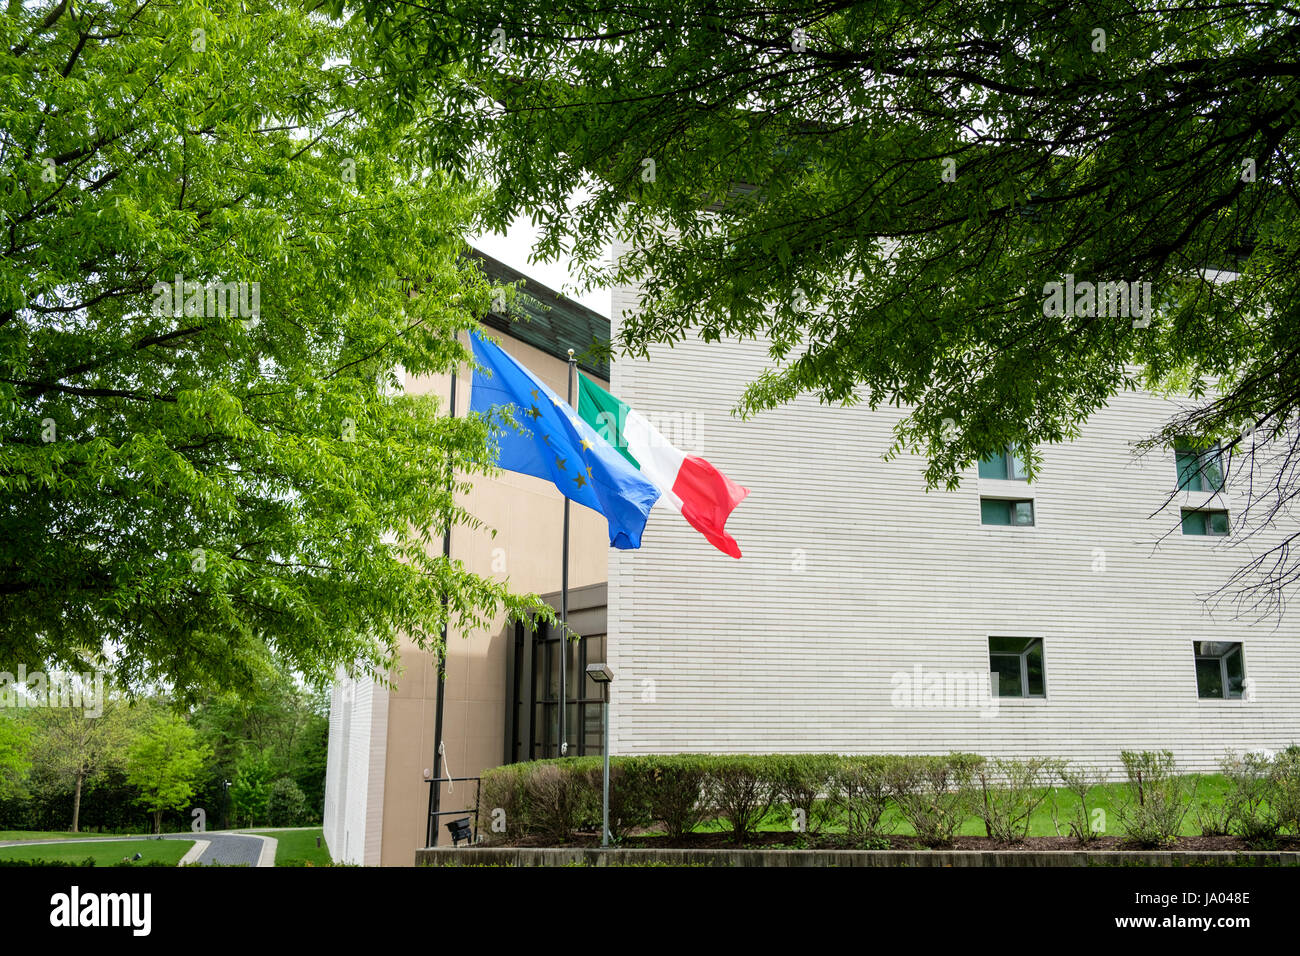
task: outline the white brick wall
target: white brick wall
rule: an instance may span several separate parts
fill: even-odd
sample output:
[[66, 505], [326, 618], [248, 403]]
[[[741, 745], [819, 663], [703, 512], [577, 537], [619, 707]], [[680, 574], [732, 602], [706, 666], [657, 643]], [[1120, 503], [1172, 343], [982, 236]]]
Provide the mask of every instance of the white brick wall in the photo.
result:
[[332, 690], [324, 815], [324, 839], [335, 861], [368, 866], [379, 866], [382, 829], [384, 770], [387, 742], [388, 691], [371, 679], [353, 680], [340, 671]]
[[[982, 527], [975, 467], [957, 492], [924, 491], [923, 459], [905, 455], [887, 464], [881, 460], [901, 411], [821, 406], [809, 397], [744, 423], [728, 414], [746, 385], [770, 363], [763, 342], [704, 344], [692, 339], [672, 349], [654, 348], [648, 361], [617, 359], [611, 390], [644, 414], [694, 413], [701, 425], [697, 452], [752, 491], [727, 524], [745, 555], [739, 562], [720, 554], [676, 514], [656, 508], [639, 551], [610, 551], [609, 654], [617, 676], [611, 720], [612, 752], [939, 752], [961, 750], [1000, 755], [1047, 754], [1115, 766], [1121, 749], [1172, 749], [1187, 769], [1212, 768], [1228, 746], [1277, 748], [1300, 740], [1300, 641], [1294, 616], [1277, 629], [1207, 612], [1197, 597], [1222, 585], [1244, 557], [1218, 539], [1180, 535], [1177, 508], [1152, 517], [1176, 482], [1172, 452], [1136, 458], [1129, 444], [1161, 426], [1175, 406], [1152, 395], [1125, 393], [1087, 423], [1078, 442], [1044, 448], [1041, 475], [1029, 488], [1038, 515], [1035, 529]], [[987, 637], [992, 634], [1044, 638], [1047, 699], [998, 701], [998, 712], [893, 707], [891, 675], [915, 670], [988, 672]], [[1198, 700], [1191, 642], [1206, 639], [1241, 641], [1256, 700]], [[613, 321], [637, 304], [634, 289], [614, 290]], [[1105, 571], [1093, 571], [1097, 548], [1104, 552]]]

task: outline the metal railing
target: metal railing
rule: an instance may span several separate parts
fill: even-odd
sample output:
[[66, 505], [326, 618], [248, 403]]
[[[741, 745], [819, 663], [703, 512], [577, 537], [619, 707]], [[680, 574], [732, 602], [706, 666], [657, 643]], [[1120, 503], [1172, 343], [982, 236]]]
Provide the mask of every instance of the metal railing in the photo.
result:
[[[478, 821], [481, 790], [481, 777], [456, 777], [432, 778], [424, 781], [431, 786], [429, 801], [429, 815], [426, 832], [426, 847], [435, 847], [439, 845], [440, 833], [439, 823], [441, 817], [470, 814], [472, 831], [471, 844], [478, 842]], [[472, 811], [467, 808], [452, 810], [442, 810], [440, 804], [441, 800], [440, 785], [445, 783], [466, 782], [475, 782], [476, 786], [474, 803]]]

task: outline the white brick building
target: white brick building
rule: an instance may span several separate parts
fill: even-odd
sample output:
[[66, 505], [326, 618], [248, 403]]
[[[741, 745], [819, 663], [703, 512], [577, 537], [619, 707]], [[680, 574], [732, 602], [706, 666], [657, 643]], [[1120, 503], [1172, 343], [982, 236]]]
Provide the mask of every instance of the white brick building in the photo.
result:
[[[675, 514], [654, 512], [639, 551], [610, 551], [608, 640], [617, 680], [611, 714], [612, 752], [976, 752], [988, 755], [1051, 755], [1115, 766], [1121, 749], [1172, 749], [1186, 769], [1212, 768], [1228, 748], [1279, 748], [1300, 740], [1300, 635], [1293, 619], [1259, 625], [1208, 612], [1199, 597], [1220, 587], [1245, 558], [1229, 538], [1181, 533], [1180, 508], [1239, 511], [1242, 502], [1230, 492], [1180, 491], [1174, 507], [1155, 514], [1179, 484], [1174, 452], [1136, 457], [1131, 444], [1166, 423], [1176, 405], [1150, 394], [1122, 394], [1085, 424], [1078, 442], [1044, 448], [1040, 476], [1033, 482], [980, 478], [973, 466], [956, 492], [925, 490], [922, 459], [906, 455], [883, 462], [899, 410], [823, 406], [807, 397], [743, 423], [728, 412], [769, 362], [763, 342], [687, 342], [614, 363], [610, 390], [644, 414], [683, 414], [694, 424], [694, 451], [752, 491], [727, 524], [745, 554], [740, 562], [724, 558]], [[915, 678], [979, 676], [986, 696], [992, 638], [1023, 638], [996, 643], [995, 649], [1024, 648], [1027, 674], [1009, 682], [1043, 695], [963, 701], [951, 693], [909, 701], [905, 692]], [[1032, 500], [1033, 527], [983, 525], [981, 497]], [[623, 312], [637, 306], [633, 289], [615, 290], [613, 334]], [[1209, 698], [1217, 674], [1245, 689], [1241, 697]]]

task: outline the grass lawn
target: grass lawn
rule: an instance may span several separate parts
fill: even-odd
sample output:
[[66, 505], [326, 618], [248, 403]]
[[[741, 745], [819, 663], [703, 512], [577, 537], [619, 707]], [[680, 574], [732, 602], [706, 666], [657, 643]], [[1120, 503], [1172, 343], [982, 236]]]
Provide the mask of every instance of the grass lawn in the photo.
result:
[[[1055, 789], [1034, 811], [1030, 820], [1029, 836], [1069, 836], [1068, 822], [1072, 819], [1079, 800], [1067, 790]], [[1088, 796], [1089, 812], [1099, 808], [1104, 812], [1104, 828], [1102, 835], [1123, 836], [1118, 809], [1128, 801], [1129, 788], [1127, 784], [1112, 783], [1096, 787]], [[1205, 803], [1222, 803], [1227, 789], [1227, 779], [1221, 775], [1205, 775], [1200, 777], [1191, 808], [1181, 823], [1180, 834], [1184, 836], [1199, 836], [1201, 832], [1196, 813], [1197, 807]], [[891, 804], [881, 821], [887, 832], [905, 836], [915, 835], [913, 829]], [[767, 831], [790, 831], [791, 817], [787, 808], [775, 807], [757, 829]], [[985, 823], [977, 817], [978, 807], [956, 833], [965, 836], [985, 836]], [[704, 832], [729, 831], [731, 826], [721, 819], [702, 824], [698, 829]], [[831, 823], [823, 827], [824, 832], [844, 832], [843, 824]], [[1053, 798], [1056, 802], [1060, 834], [1054, 826], [1052, 814]]]
[[317, 838], [322, 838], [322, 828], [316, 827], [305, 829], [279, 830], [256, 830], [240, 831], [274, 837], [277, 841], [276, 866], [298, 865], [327, 866], [333, 865], [330, 854], [322, 839], [320, 848], [316, 846]]
[[31, 840], [62, 839], [67, 838], [83, 840], [100, 839], [117, 835], [132, 835], [130, 834], [95, 833], [74, 833], [70, 831], [10, 831], [0, 830], [0, 842]]
[[141, 863], [155, 861], [175, 865], [193, 845], [192, 841], [178, 840], [139, 840], [105, 843], [93, 841], [26, 846], [0, 847], [0, 859], [9, 860], [42, 860], [80, 862], [92, 857], [98, 866], [110, 866], [119, 862], [124, 857], [132, 857], [138, 852], [144, 855]]

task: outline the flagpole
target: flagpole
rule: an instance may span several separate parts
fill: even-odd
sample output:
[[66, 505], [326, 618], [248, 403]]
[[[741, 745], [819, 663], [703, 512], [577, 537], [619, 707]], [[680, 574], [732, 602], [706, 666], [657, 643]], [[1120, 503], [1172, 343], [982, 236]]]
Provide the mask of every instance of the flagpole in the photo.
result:
[[[563, 504], [562, 584], [561, 591], [561, 620], [559, 673], [559, 737], [558, 756], [566, 756], [568, 747], [567, 736], [567, 706], [566, 697], [567, 655], [568, 644], [567, 635], [567, 626], [569, 565], [570, 498], [565, 494]], [[568, 350], [568, 363], [567, 402], [572, 409], [573, 403], [574, 382], [576, 367], [573, 348]]]
[[[426, 838], [426, 846], [438, 846], [440, 834], [438, 825], [444, 760], [443, 734], [448, 626], [447, 618], [448, 608], [448, 595], [444, 592], [442, 599], [444, 622], [442, 626], [442, 641], [438, 661], [437, 692], [435, 707], [435, 728], [434, 781], [431, 786], [429, 819]], [[450, 382], [450, 416], [455, 419], [457, 412], [457, 380], [456, 367], [452, 368]], [[449, 512], [448, 523], [443, 535], [443, 556], [449, 563], [451, 526]], [[452, 493], [454, 482], [454, 474], [448, 474], [448, 495]]]

